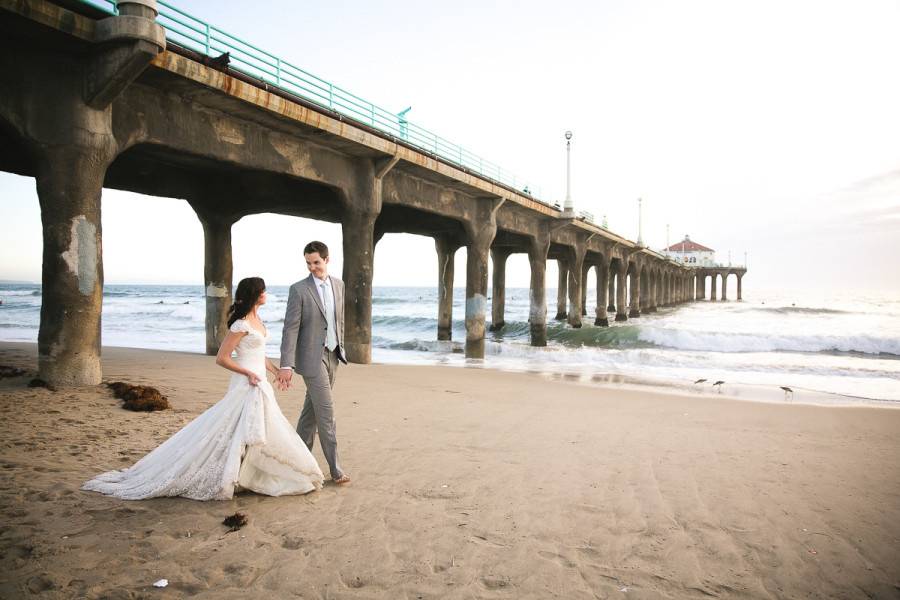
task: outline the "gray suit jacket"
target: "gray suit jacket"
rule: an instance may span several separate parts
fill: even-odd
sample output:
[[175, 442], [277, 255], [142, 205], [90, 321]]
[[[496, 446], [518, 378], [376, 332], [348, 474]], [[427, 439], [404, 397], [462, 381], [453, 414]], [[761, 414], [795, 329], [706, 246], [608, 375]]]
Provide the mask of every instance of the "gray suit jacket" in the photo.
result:
[[[302, 376], [314, 376], [320, 373], [324, 347], [326, 343], [326, 324], [325, 311], [318, 293], [314, 277], [309, 277], [290, 286], [282, 336], [280, 366], [286, 368], [290, 367]], [[344, 284], [340, 279], [330, 276], [334, 301], [338, 345], [336, 349], [338, 358], [346, 364], [345, 354], [343, 346], [344, 336]]]

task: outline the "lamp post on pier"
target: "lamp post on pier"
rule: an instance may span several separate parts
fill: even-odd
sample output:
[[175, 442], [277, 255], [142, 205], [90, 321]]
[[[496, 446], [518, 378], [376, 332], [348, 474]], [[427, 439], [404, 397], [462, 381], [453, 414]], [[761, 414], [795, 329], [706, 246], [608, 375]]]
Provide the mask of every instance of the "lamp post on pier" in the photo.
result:
[[571, 147], [571, 140], [573, 135], [571, 131], [565, 131], [566, 147], [566, 195], [563, 207], [563, 212], [572, 215], [574, 212], [574, 206], [571, 197], [571, 192], [570, 188], [571, 180], [571, 167], [570, 163]]
[[642, 198], [638, 198], [639, 225], [638, 237], [637, 238], [637, 244], [639, 247], [643, 247], [642, 232]]

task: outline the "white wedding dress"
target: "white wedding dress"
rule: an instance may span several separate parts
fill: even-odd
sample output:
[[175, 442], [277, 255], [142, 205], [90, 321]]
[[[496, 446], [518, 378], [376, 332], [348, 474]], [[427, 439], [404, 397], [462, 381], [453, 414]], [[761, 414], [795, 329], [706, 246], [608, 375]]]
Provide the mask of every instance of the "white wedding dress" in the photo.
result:
[[229, 500], [237, 487], [272, 496], [304, 494], [322, 487], [323, 475], [314, 457], [278, 407], [272, 387], [266, 378], [265, 345], [267, 337], [241, 319], [231, 325], [231, 331], [248, 333], [238, 342], [235, 362], [259, 375], [261, 381], [254, 387], [243, 374], [233, 374], [225, 397], [128, 469], [104, 473], [84, 484], [82, 488], [129, 500], [168, 496], [181, 496], [197, 500]]

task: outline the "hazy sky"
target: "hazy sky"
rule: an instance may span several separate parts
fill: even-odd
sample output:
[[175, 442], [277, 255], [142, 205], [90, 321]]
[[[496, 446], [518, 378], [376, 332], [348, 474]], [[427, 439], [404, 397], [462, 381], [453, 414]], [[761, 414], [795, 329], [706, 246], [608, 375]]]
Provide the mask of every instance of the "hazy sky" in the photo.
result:
[[[846, 288], [900, 291], [900, 123], [900, 1], [766, 0], [534, 2], [387, 2], [335, 0], [299, 2], [268, 0], [266, 13], [241, 2], [175, 0], [179, 7], [390, 110], [413, 107], [407, 118], [538, 184], [546, 201], [563, 200], [565, 182], [565, 129], [573, 130], [572, 185], [576, 208], [607, 216], [611, 229], [634, 240], [637, 236], [637, 197], [644, 198], [644, 241], [656, 249], [665, 246], [667, 223], [672, 244], [685, 235], [718, 251], [718, 260], [740, 263], [749, 250], [751, 269], [744, 286]], [[186, 202], [107, 191], [103, 200], [104, 257], [106, 282], [202, 282], [202, 229]], [[261, 273], [271, 283], [289, 283], [305, 273], [299, 251], [307, 240], [320, 237], [336, 250], [334, 269], [340, 273], [340, 227], [277, 215], [245, 217], [234, 228], [235, 278]], [[41, 249], [39, 212], [33, 180], [0, 173], [0, 279], [40, 280]], [[376, 248], [375, 285], [433, 285], [437, 279], [432, 239], [390, 234]], [[528, 285], [527, 260], [517, 255], [508, 265], [508, 284]], [[547, 283], [555, 285], [555, 269], [550, 267]], [[457, 285], [465, 285], [459, 263]]]

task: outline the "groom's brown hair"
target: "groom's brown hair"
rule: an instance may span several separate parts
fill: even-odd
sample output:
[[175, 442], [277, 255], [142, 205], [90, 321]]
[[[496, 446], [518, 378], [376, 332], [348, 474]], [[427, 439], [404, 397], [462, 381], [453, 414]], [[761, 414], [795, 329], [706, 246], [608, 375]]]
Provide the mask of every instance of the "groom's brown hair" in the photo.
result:
[[306, 245], [303, 251], [304, 255], [315, 253], [319, 254], [321, 258], [326, 259], [328, 258], [328, 248], [326, 244], [320, 241], [312, 241]]

